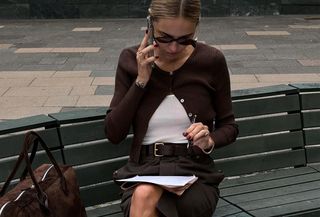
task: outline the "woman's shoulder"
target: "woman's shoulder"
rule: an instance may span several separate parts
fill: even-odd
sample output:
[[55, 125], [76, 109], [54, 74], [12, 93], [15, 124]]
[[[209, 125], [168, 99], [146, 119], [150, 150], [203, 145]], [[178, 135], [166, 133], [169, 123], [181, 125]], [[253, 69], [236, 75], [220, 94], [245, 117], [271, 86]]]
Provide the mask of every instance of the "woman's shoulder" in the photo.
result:
[[120, 58], [130, 57], [134, 56], [135, 57], [138, 47], [138, 45], [134, 45], [134, 46], [127, 47], [122, 50], [120, 56]]
[[197, 46], [199, 55], [203, 55], [207, 57], [208, 57], [209, 54], [209, 57], [214, 58], [224, 58], [224, 54], [220, 50], [215, 47], [214, 46], [199, 42], [198, 44], [197, 42]]

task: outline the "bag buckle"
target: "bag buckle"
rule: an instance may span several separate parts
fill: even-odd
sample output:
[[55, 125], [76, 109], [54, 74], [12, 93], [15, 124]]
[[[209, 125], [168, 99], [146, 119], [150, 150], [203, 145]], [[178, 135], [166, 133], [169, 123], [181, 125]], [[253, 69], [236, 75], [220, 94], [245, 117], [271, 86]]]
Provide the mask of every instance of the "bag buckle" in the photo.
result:
[[161, 157], [165, 155], [156, 154], [158, 153], [156, 152], [160, 149], [158, 149], [158, 145], [160, 145], [164, 146], [164, 143], [155, 143], [154, 146], [154, 156], [157, 157]]

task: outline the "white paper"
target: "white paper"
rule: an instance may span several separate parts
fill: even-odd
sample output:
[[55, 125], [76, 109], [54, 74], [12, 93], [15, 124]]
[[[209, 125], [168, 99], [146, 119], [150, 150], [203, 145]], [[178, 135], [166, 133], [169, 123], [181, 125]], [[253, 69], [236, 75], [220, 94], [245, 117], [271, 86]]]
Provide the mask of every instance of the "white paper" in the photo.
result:
[[116, 180], [118, 181], [121, 182], [144, 182], [151, 183], [164, 186], [173, 187], [179, 187], [184, 186], [190, 183], [193, 183], [199, 178], [193, 175], [194, 176], [138, 176], [138, 175], [131, 178], [123, 179]]

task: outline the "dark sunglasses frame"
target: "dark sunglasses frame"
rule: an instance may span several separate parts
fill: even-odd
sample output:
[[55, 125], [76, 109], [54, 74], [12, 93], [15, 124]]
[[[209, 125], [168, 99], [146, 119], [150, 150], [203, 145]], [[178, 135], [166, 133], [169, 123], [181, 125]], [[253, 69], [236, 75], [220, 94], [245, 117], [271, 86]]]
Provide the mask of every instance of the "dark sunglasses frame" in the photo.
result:
[[193, 39], [189, 38], [185, 38], [185, 36], [177, 38], [176, 39], [168, 36], [164, 36], [160, 37], [153, 37], [156, 42], [163, 43], [170, 43], [175, 41], [179, 44], [187, 46], [185, 45], [192, 45], [193, 47], [197, 47], [196, 46], [197, 41]]

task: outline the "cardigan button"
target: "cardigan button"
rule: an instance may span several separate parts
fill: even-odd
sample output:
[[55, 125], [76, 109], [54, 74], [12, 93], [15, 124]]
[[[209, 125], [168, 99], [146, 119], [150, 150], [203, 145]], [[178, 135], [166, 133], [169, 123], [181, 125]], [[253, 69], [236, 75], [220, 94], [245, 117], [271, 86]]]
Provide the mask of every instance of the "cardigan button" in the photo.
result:
[[184, 103], [184, 99], [180, 99], [180, 102], [183, 103]]
[[193, 117], [191, 116], [194, 114], [190, 113], [188, 115], [189, 117]]

